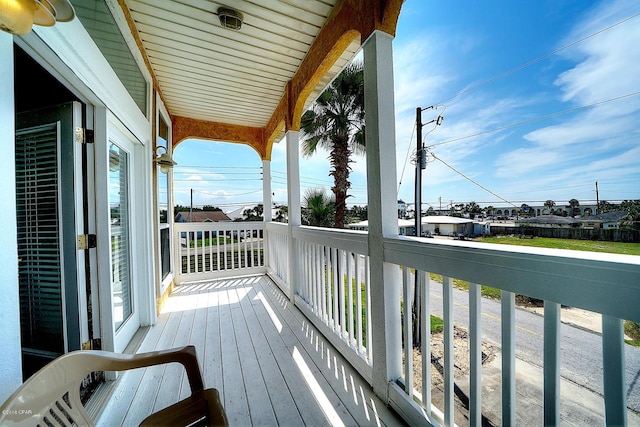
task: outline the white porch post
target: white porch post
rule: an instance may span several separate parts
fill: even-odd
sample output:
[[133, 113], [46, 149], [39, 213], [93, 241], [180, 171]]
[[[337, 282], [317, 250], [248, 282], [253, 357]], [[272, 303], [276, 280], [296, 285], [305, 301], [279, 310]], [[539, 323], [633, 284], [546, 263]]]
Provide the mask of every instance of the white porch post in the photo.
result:
[[376, 30], [364, 43], [364, 68], [367, 171], [370, 273], [372, 299], [371, 303], [373, 366], [373, 389], [384, 401], [388, 401], [388, 383], [400, 377], [402, 372], [401, 357], [400, 273], [398, 267], [384, 262], [383, 241], [384, 237], [396, 237], [398, 233], [398, 225], [397, 212], [394, 93], [392, 48], [392, 36]]
[[271, 176], [271, 160], [262, 160], [263, 178], [263, 208], [264, 206], [263, 214], [264, 222], [272, 222], [272, 199]]
[[299, 131], [287, 131], [286, 135], [287, 153], [286, 163], [287, 165], [287, 182], [288, 204], [288, 276], [287, 280], [289, 287], [289, 298], [294, 304], [295, 289], [298, 279], [298, 269], [299, 257], [293, 237], [293, 229], [301, 225], [300, 183], [299, 176]]
[[20, 323], [19, 302], [17, 238], [15, 179], [15, 122], [14, 99], [14, 69], [13, 36], [7, 33], [0, 32], [0, 76], [0, 91], [3, 95], [0, 99], [0, 150], [4, 163], [0, 171], [0, 180], [3, 184], [0, 193], [0, 199], [5, 200], [5, 206], [0, 211], [0, 236], [2, 236], [3, 248], [0, 252], [0, 295], [2, 295], [2, 310], [0, 310], [0, 340], [2, 347], [0, 354], [0, 363], [3, 373], [0, 377], [0, 402], [4, 401], [22, 382]]

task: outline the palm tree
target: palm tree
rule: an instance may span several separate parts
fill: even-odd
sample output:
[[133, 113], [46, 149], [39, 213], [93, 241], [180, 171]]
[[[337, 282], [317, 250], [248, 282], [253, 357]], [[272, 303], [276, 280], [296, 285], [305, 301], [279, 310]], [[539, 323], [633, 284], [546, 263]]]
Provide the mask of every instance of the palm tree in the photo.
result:
[[569, 204], [571, 208], [571, 216], [573, 217], [578, 216], [580, 215], [579, 202], [577, 199], [574, 198], [569, 201]]
[[495, 208], [491, 205], [489, 206], [488, 206], [484, 209], [486, 216], [488, 216], [492, 217], [494, 214], [494, 210]]
[[304, 205], [302, 215], [302, 222], [304, 225], [308, 225], [324, 227], [330, 227], [334, 220], [335, 203], [332, 197], [326, 194], [324, 188], [315, 188], [306, 190], [303, 201]]
[[328, 150], [334, 184], [332, 189], [335, 199], [335, 228], [344, 228], [346, 212], [346, 200], [348, 196], [351, 154], [363, 154], [365, 150], [364, 129], [364, 97], [363, 66], [361, 62], [356, 62], [348, 66], [331, 84], [320, 96], [311, 109], [304, 113], [301, 120], [301, 128], [303, 135], [302, 154], [307, 157], [315, 153], [319, 146]]
[[550, 212], [550, 214], [552, 214], [554, 213], [553, 208], [555, 207], [556, 203], [552, 200], [547, 200], [546, 202], [545, 200], [544, 206], [548, 208]]
[[278, 208], [275, 219], [273, 219], [277, 222], [287, 222], [288, 218], [288, 206], [284, 205]]

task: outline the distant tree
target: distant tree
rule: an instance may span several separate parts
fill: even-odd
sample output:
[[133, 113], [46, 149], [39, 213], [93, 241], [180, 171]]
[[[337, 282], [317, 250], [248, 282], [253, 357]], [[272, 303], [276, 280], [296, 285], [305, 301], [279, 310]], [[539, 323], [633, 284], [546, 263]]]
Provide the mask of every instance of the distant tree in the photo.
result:
[[302, 211], [302, 223], [305, 225], [309, 225], [323, 227], [332, 227], [334, 222], [335, 203], [334, 199], [325, 192], [324, 188], [317, 188], [313, 189], [308, 189], [304, 196], [303, 202], [304, 208]]
[[478, 214], [482, 212], [482, 208], [474, 201], [472, 201], [465, 205], [464, 210], [466, 213], [473, 214]]
[[429, 216], [433, 216], [437, 215], [437, 214], [433, 207], [430, 206], [427, 210], [426, 215]]
[[486, 216], [494, 216], [494, 212], [495, 208], [491, 205], [486, 207], [485, 206], [484, 211]]
[[618, 205], [612, 204], [606, 201], [601, 201], [598, 203], [598, 207], [597, 214], [600, 214], [615, 211], [619, 209]]
[[626, 200], [620, 204], [621, 210], [626, 211], [627, 215], [622, 218], [621, 225], [626, 228], [640, 229], [640, 200]]
[[253, 208], [245, 209], [243, 212], [244, 221], [261, 221], [263, 220], [263, 216], [264, 208], [262, 204], [259, 204]]
[[190, 206], [174, 205], [174, 211], [176, 215], [179, 212], [190, 212], [188, 211], [198, 212], [203, 210], [202, 208], [195, 206], [192, 207]]
[[522, 215], [527, 216], [532, 216], [532, 210], [530, 206], [528, 204], [524, 203], [523, 202], [520, 209], [522, 213]]
[[202, 207], [202, 211], [222, 211], [222, 209], [221, 208], [210, 205], [205, 205]]
[[368, 219], [368, 209], [367, 205], [363, 206], [354, 205], [352, 208], [347, 210], [347, 223], [358, 222], [363, 221]]
[[454, 205], [451, 205], [450, 216], [457, 217], [461, 217], [464, 211], [465, 206], [462, 202]]
[[574, 199], [569, 200], [569, 204], [571, 208], [571, 216], [573, 217], [578, 216], [580, 215], [579, 202], [577, 199], [573, 198]]
[[548, 208], [551, 214], [553, 214], [553, 209], [556, 205], [556, 203], [552, 200], [547, 200], [546, 202], [545, 200], [544, 206]]
[[277, 222], [287, 222], [288, 220], [288, 206], [284, 205], [278, 208], [276, 215], [274, 219]]

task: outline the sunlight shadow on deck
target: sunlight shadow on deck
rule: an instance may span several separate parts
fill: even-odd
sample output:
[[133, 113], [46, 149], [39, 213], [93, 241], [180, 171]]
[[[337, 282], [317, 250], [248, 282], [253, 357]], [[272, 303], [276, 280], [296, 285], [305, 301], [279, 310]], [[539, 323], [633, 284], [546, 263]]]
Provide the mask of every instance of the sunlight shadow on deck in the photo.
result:
[[271, 306], [266, 299], [262, 293], [262, 291], [258, 291], [257, 295], [254, 298], [254, 300], [260, 300], [275, 326], [278, 332], [281, 333], [283, 326], [281, 322]]
[[[196, 346], [205, 385], [219, 390], [230, 421], [236, 425], [352, 425], [395, 426], [404, 423], [375, 396], [368, 384], [267, 276], [245, 276], [236, 278], [184, 283], [176, 287], [166, 302], [156, 325], [150, 328], [140, 346], [140, 352], [161, 350], [190, 344]], [[136, 425], [148, 415], [188, 396], [189, 388], [186, 376], [179, 365], [170, 365], [160, 370], [149, 368], [125, 373], [118, 380], [100, 425]]]
[[[292, 354], [293, 358], [303, 375], [308, 386], [329, 420], [336, 425], [340, 425], [337, 421], [334, 423], [332, 416], [339, 416], [332, 407], [329, 412], [325, 411], [324, 394], [321, 386], [316, 378], [323, 378], [334, 392], [338, 394], [345, 404], [350, 407], [349, 411], [353, 416], [355, 411], [361, 414], [355, 417], [360, 423], [382, 425], [377, 405], [378, 402], [370, 388], [355, 370], [343, 358], [327, 340], [301, 313], [296, 310], [298, 321], [298, 338], [303, 345], [301, 349], [294, 347]], [[290, 302], [278, 288], [270, 281], [267, 286], [271, 291], [271, 300], [276, 299], [282, 310], [287, 310]], [[308, 355], [314, 365], [312, 371], [305, 363], [302, 354]], [[383, 412], [388, 412], [385, 406]]]
[[311, 371], [297, 347], [294, 347], [292, 356], [306, 383], [327, 418], [333, 426], [344, 426], [342, 420], [331, 404], [326, 395], [323, 391], [322, 388]]
[[[217, 281], [211, 281], [193, 282], [176, 287], [171, 296], [179, 296], [179, 298], [169, 298], [162, 309], [161, 313], [168, 313], [216, 306], [237, 304], [249, 294], [255, 285], [260, 279], [259, 277], [251, 277], [247, 278], [230, 279]], [[209, 303], [203, 303], [203, 293], [208, 296], [206, 299]], [[228, 293], [232, 288], [236, 292]]]

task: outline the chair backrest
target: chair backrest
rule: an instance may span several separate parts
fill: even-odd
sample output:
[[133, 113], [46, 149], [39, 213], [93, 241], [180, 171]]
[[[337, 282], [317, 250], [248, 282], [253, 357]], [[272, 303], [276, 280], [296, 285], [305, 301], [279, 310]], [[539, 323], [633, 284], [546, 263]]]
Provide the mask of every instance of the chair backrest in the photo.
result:
[[88, 374], [98, 371], [120, 371], [165, 363], [178, 362], [185, 366], [192, 390], [203, 390], [203, 384], [194, 347], [188, 346], [183, 348], [133, 355], [126, 355], [100, 351], [75, 351], [62, 356], [49, 363], [26, 381], [0, 407], [0, 426], [14, 426], [59, 425], [63, 426], [82, 425], [94, 426], [94, 421], [90, 419], [80, 400], [80, 384]]

